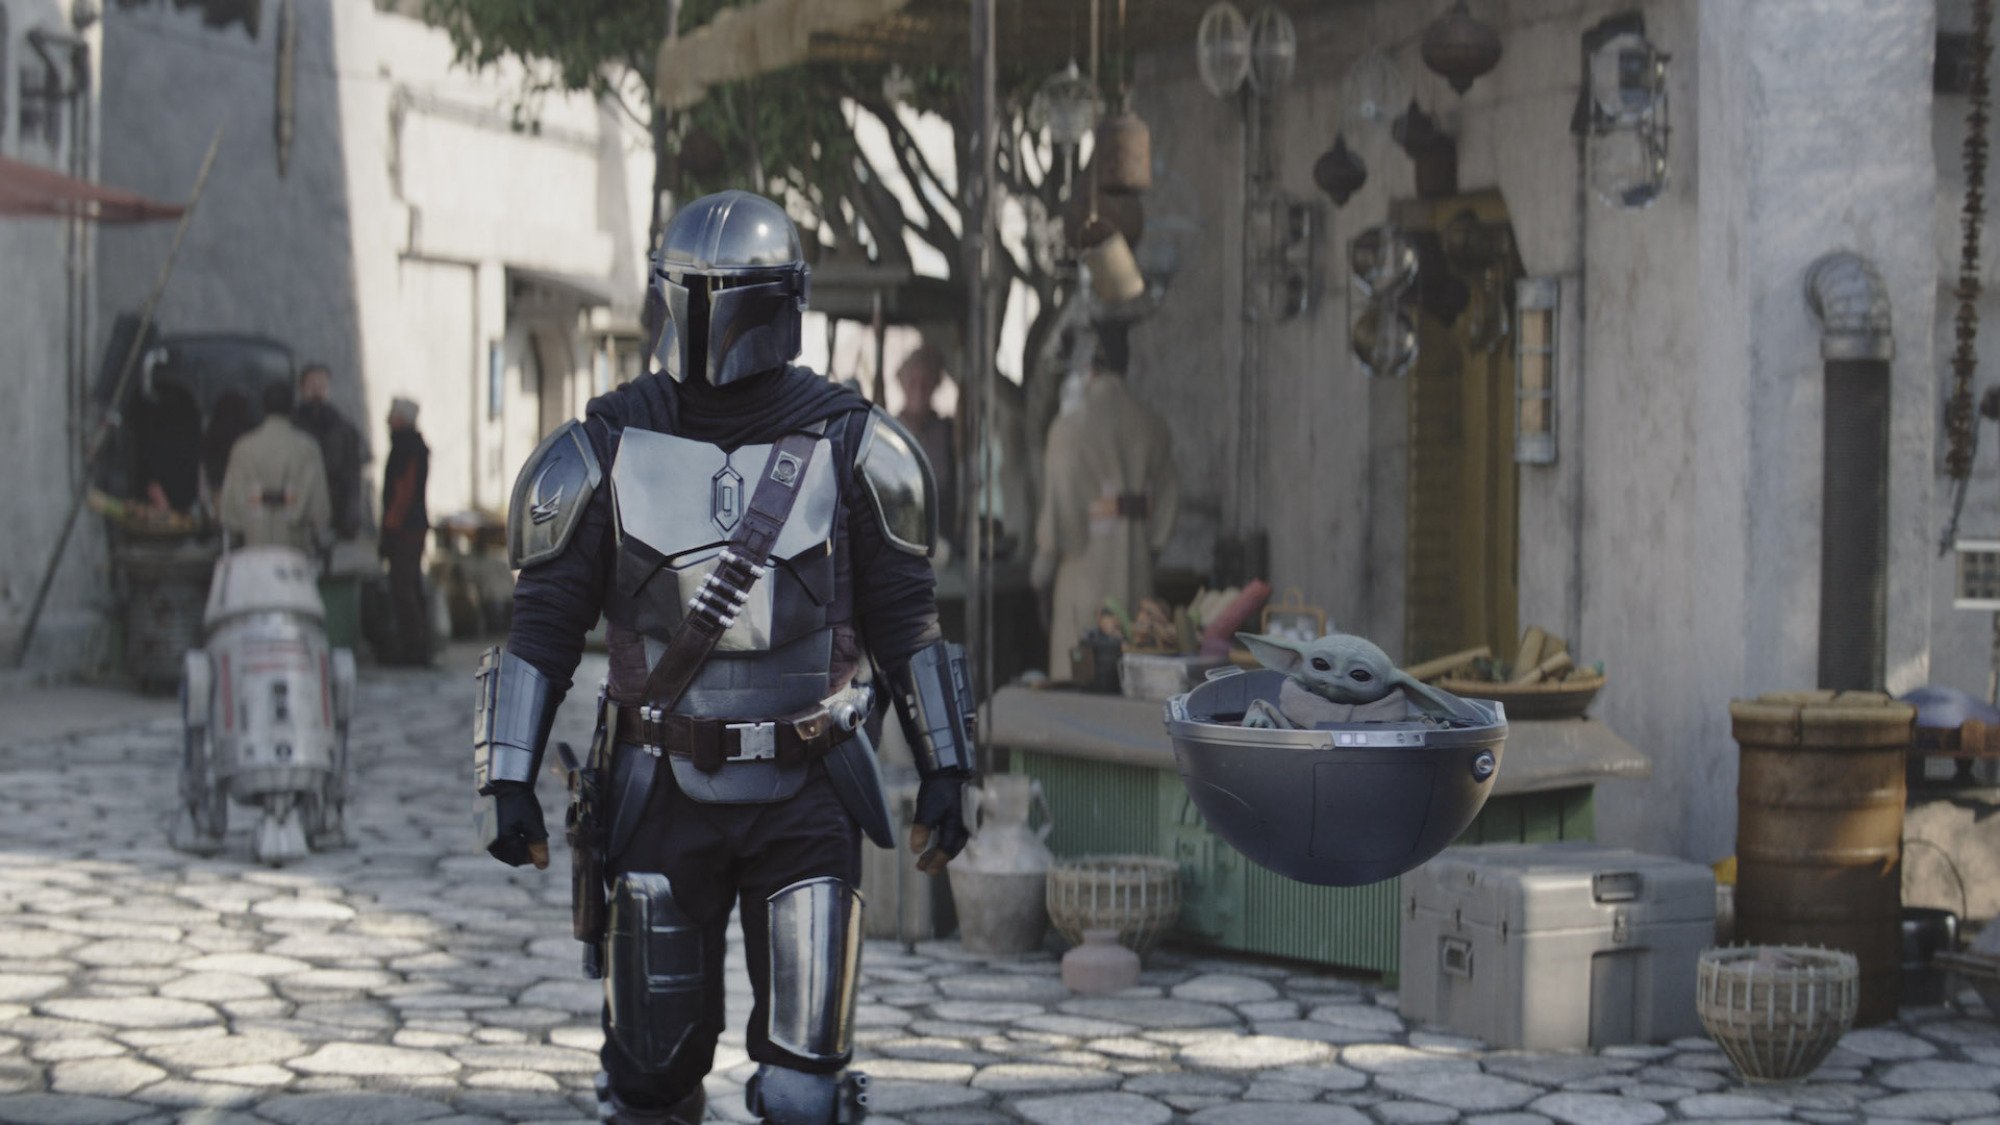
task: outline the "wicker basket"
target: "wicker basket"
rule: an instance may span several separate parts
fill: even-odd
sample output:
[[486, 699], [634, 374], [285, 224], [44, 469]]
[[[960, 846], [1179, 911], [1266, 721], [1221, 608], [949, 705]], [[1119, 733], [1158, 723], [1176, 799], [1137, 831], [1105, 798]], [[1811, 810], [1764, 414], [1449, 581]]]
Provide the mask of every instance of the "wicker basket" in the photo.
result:
[[1178, 918], [1180, 907], [1179, 865], [1162, 858], [1138, 855], [1091, 856], [1058, 862], [1047, 874], [1047, 911], [1054, 926], [1072, 946], [1081, 944], [1084, 929], [1117, 929], [1120, 942], [1144, 957]]
[[1697, 1010], [1702, 1023], [1747, 1082], [1789, 1082], [1807, 1077], [1818, 1067], [1852, 1025], [1859, 1005], [1859, 967], [1855, 956], [1844, 951], [1794, 946], [1744, 946], [1704, 950], [1698, 963]]
[[1447, 692], [1464, 697], [1497, 701], [1503, 704], [1510, 719], [1548, 719], [1573, 718], [1582, 716], [1605, 683], [1604, 674], [1587, 670], [1578, 672], [1563, 680], [1520, 684], [1456, 676], [1448, 676], [1435, 681], [1436, 686]]

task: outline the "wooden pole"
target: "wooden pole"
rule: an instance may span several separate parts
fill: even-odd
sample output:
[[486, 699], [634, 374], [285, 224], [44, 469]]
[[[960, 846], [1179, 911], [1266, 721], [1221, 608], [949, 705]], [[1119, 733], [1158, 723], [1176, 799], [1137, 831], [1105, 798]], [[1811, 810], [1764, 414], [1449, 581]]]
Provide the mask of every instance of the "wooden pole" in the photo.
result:
[[69, 510], [32, 601], [13, 660], [13, 668], [23, 667], [54, 579], [89, 490], [92, 471], [113, 429], [119, 424], [122, 401], [144, 347], [144, 343], [198, 203], [203, 194], [223, 132], [218, 128], [202, 161], [190, 199], [181, 216], [161, 270], [146, 301], [106, 409], [87, 446]]
[[[967, 325], [969, 428], [977, 451], [968, 506], [966, 609], [967, 641], [978, 675], [976, 690], [990, 699], [993, 683], [991, 598], [992, 522], [988, 513], [992, 463], [992, 411], [994, 395], [994, 354], [990, 293], [993, 216], [996, 78], [994, 0], [971, 0], [971, 49], [974, 79], [972, 105], [972, 171], [966, 191], [966, 273], [969, 295]], [[993, 769], [989, 714], [978, 725], [978, 763], [982, 773]]]

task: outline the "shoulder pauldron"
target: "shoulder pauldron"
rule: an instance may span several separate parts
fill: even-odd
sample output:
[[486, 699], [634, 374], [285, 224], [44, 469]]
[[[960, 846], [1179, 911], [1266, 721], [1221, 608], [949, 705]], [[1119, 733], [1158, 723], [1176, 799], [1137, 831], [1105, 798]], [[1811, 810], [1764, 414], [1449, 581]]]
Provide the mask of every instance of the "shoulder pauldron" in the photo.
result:
[[888, 544], [907, 553], [926, 556], [932, 554], [938, 531], [937, 495], [932, 472], [918, 442], [900, 425], [879, 408], [871, 410], [856, 458], [857, 471]]
[[518, 570], [560, 555], [578, 526], [590, 497], [602, 482], [602, 471], [582, 423], [572, 420], [549, 435], [528, 458], [514, 486], [508, 516], [509, 565]]

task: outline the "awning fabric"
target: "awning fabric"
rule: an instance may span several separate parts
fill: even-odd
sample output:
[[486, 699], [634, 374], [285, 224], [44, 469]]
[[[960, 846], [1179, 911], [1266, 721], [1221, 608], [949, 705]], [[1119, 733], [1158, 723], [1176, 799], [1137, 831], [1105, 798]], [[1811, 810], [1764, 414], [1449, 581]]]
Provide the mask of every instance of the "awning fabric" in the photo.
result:
[[675, 40], [662, 43], [655, 72], [661, 76], [656, 95], [669, 110], [683, 108], [701, 101], [710, 87], [805, 63], [815, 34], [838, 33], [890, 17], [909, 4], [909, 0], [760, 0], [752, 4], [726, 8], [718, 12], [708, 23]]
[[80, 180], [40, 166], [0, 156], [0, 217], [78, 217], [103, 222], [131, 223], [179, 218], [185, 209], [182, 205], [155, 201], [133, 193]]

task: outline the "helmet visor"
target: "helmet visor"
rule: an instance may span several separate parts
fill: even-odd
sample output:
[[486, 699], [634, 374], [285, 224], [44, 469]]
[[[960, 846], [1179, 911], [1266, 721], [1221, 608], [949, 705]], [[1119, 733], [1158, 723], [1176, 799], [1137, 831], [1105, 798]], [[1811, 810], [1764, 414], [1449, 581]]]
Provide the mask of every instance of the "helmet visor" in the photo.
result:
[[710, 293], [708, 354], [710, 382], [718, 386], [783, 365], [796, 357], [799, 349], [799, 299], [796, 279], [787, 276], [773, 279], [745, 280]]
[[705, 373], [707, 366], [706, 346], [708, 336], [709, 304], [704, 277], [687, 278], [695, 283], [693, 288], [670, 276], [663, 276], [655, 283], [663, 304], [663, 323], [653, 357], [658, 367], [678, 382], [685, 380], [690, 373]]

